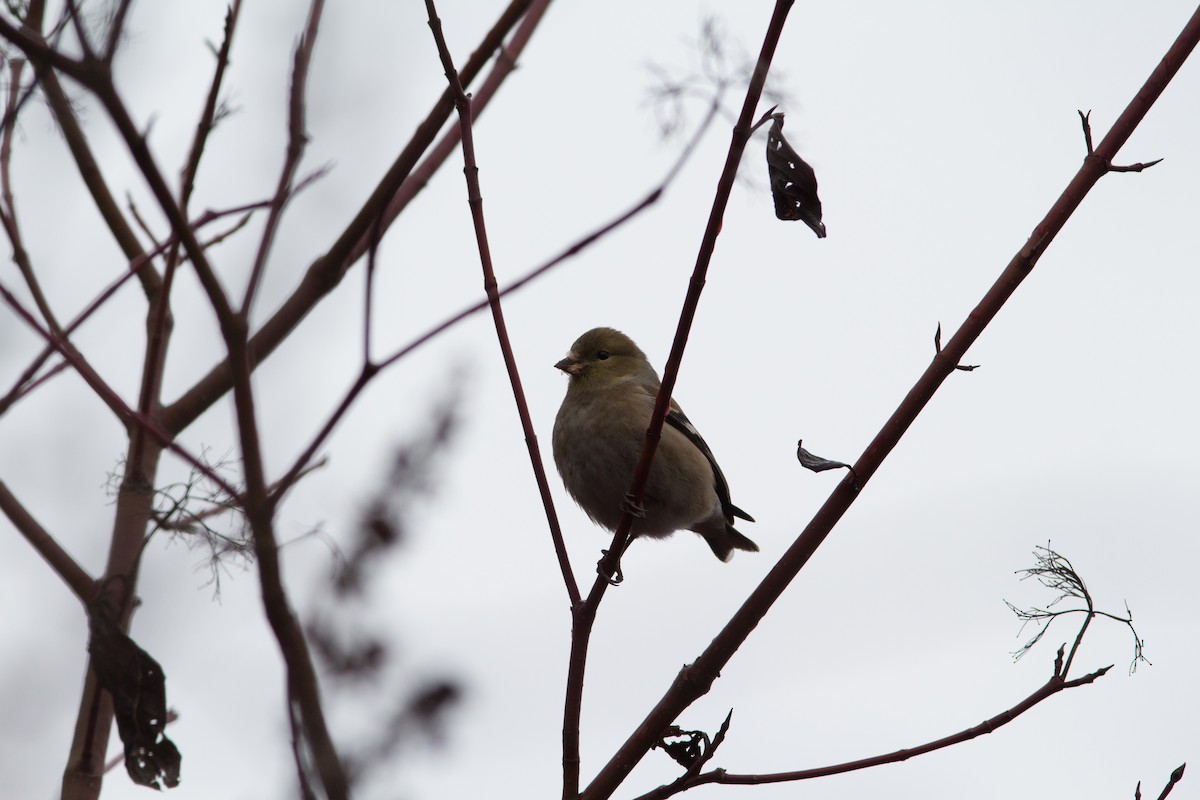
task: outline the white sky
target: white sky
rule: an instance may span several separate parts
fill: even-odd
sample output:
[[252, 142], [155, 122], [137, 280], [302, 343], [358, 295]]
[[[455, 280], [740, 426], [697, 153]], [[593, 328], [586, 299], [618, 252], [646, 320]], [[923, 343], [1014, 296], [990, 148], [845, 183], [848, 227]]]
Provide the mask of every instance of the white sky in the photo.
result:
[[[1200, 759], [1200, 664], [1196, 342], [1200, 65], [1188, 63], [1121, 154], [1122, 162], [1167, 159], [1146, 174], [1106, 176], [967, 359], [983, 369], [952, 376], [808, 567], [681, 725], [714, 731], [731, 706], [734, 726], [713, 764], [737, 773], [810, 768], [917, 745], [978, 723], [1020, 701], [1046, 680], [1065, 625], [1016, 666], [1008, 654], [1024, 641], [1002, 598], [1027, 605], [1052, 599], [1014, 576], [1048, 540], [1076, 564], [1104, 609], [1132, 608], [1151, 661], [1130, 678], [1128, 631], [1098, 624], [1079, 655], [1078, 674], [1116, 664], [1099, 683], [1058, 695], [995, 734], [911, 762], [794, 786], [699, 788], [690, 798], [1130, 797], [1138, 779], [1153, 797], [1179, 763]], [[593, 638], [584, 706], [583, 777], [590, 778], [791, 542], [841, 476], [805, 473], [793, 459], [796, 439], [823, 456], [853, 462], [929, 361], [937, 322], [951, 335], [1071, 178], [1084, 153], [1076, 109], [1091, 109], [1097, 142], [1145, 79], [1192, 12], [1187, 3], [872, 3], [796, 4], [776, 56], [776, 87], [788, 92], [786, 135], [818, 173], [829, 239], [773, 218], [759, 134], [746, 152], [675, 393], [720, 458], [736, 502], [759, 520], [742, 528], [763, 550], [722, 564], [691, 534], [632, 548], [625, 585], [607, 595]], [[569, 612], [490, 320], [478, 315], [379, 378], [328, 446], [329, 466], [308, 478], [283, 508], [277, 529], [290, 541], [317, 527], [345, 542], [393, 447], [421, 429], [453, 374], [465, 374], [464, 424], [437, 472], [436, 491], [412, 517], [408, 545], [380, 566], [371, 606], [357, 613], [395, 643], [397, 680], [450, 673], [467, 689], [441, 747], [413, 747], [361, 797], [557, 797]], [[713, 13], [747, 54], [757, 53], [772, 4], [608, 2], [554, 6], [476, 134], [491, 245], [502, 285], [638, 200], [673, 162], [679, 144], [660, 142], [646, 97], [649, 63], [691, 71], [700, 19]], [[215, 602], [198, 551], [157, 542], [147, 555], [132, 636], [164, 665], [184, 774], [172, 798], [285, 798], [292, 790], [279, 657], [263, 619], [254, 572], [226, 574]], [[343, 226], [444, 86], [420, 2], [329, 4], [310, 85], [308, 166], [334, 169], [294, 205], [271, 264], [260, 312], [268, 313]], [[543, 453], [566, 382], [551, 366], [583, 330], [602, 323], [627, 331], [662, 368], [726, 147], [729, 124], [719, 124], [661, 204], [599, 245], [505, 301], [506, 314]], [[5, 520], [0, 520], [0, 765], [7, 797], [54, 798], [71, 736], [85, 656], [85, 622], [76, 601]], [[112, 508], [103, 486], [125, 445], [103, 406], [69, 375], [0, 419], [0, 478], [94, 575], [103, 568]], [[303, 23], [303, 4], [250, 3], [243, 11], [227, 93], [239, 111], [214, 134], [194, 208], [225, 207], [268, 195], [281, 157], [289, 54]], [[378, 289], [377, 352], [386, 353], [482, 295], [458, 155], [384, 239]], [[86, 199], [40, 102], [23, 114], [13, 187], [31, 252], [63, 317], [72, 314], [124, 267]], [[218, 3], [137, 5], [118, 80], [167, 174], [176, 174], [202, 99], [224, 8]], [[256, 375], [270, 467], [278, 474], [307, 442], [357, 371], [362, 265]], [[142, 304], [134, 286], [79, 334], [84, 352], [130, 398], [141, 362]], [[217, 358], [216, 328], [189, 275], [182, 283], [166, 398], [174, 399]], [[312, 536], [286, 550], [289, 585], [301, 610], [323, 605], [330, 549]], [[111, 185], [163, 228], [100, 110], [81, 104]], [[585, 587], [606, 539], [551, 477], [573, 562]], [[504, 4], [479, 1], [440, 9], [460, 66]], [[369, 727], [388, 699], [378, 693], [328, 697], [342, 742]], [[9, 313], [0, 313], [0, 385], [6, 390], [37, 344]], [[187, 446], [231, 450], [230, 407], [219, 405], [184, 435]], [[650, 753], [618, 796], [635, 796], [678, 774], [665, 755]], [[226, 281], [241, 286], [253, 248], [250, 236], [214, 252]], [[106, 781], [104, 798], [148, 797], [118, 770]], [[1200, 796], [1188, 774], [1178, 796]], [[164, 479], [187, 474], [168, 459]]]

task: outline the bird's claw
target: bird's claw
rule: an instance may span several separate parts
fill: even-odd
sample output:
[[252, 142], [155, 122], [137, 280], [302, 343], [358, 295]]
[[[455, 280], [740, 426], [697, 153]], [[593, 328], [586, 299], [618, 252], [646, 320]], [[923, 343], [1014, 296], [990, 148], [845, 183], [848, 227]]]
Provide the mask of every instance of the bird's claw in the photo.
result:
[[608, 558], [609, 550], [602, 550], [602, 558], [597, 561], [597, 574], [605, 580], [612, 586], [620, 585], [624, 579], [619, 559], [610, 572], [606, 568], [606, 562]]
[[645, 509], [637, 500], [634, 494], [626, 493], [620, 507], [622, 512], [629, 513], [634, 519], [644, 519], [646, 515]]

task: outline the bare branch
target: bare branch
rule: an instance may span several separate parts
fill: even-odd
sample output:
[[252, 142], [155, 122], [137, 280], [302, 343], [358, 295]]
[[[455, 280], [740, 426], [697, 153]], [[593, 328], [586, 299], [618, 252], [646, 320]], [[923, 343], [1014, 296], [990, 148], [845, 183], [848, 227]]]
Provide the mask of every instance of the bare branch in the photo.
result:
[[181, 173], [180, 206], [186, 209], [194, 187], [194, 183], [208, 137], [214, 128], [220, 106], [219, 99], [224, 77], [229, 64], [231, 47], [240, 12], [241, 0], [233, 0], [226, 14], [223, 39], [220, 47], [216, 54], [214, 73], [204, 107], [197, 124], [187, 161]]
[[[323, 297], [333, 290], [366, 248], [358, 249], [383, 208], [408, 176], [453, 110], [453, 98], [447, 89], [350, 223], [329, 250], [311, 265], [297, 288], [251, 339], [250, 348], [255, 366], [268, 356]], [[169, 430], [180, 432], [232, 387], [233, 376], [230, 361], [226, 358], [164, 411], [164, 423]], [[462, 69], [461, 78], [465, 85], [476, 76], [501, 44], [505, 35], [519, 21], [532, 0], [513, 0]], [[8, 34], [0, 24], [0, 35]]]
[[[8, 393], [0, 398], [0, 414], [5, 413], [9, 408], [52, 374], [56, 374], [66, 367], [66, 362], [58, 363], [34, 382], [34, 376], [50, 356], [57, 351], [53, 344], [47, 344], [40, 353], [22, 373]], [[69, 336], [123, 286], [129, 278], [139, 273], [143, 266], [148, 260], [161, 254], [175, 242], [173, 238], [159, 245], [140, 260], [135, 260], [124, 273], [96, 296], [83, 311], [79, 313], [63, 331], [63, 335]], [[228, 209], [206, 212], [190, 224], [198, 231], [204, 226], [234, 214], [242, 214], [242, 218], [229, 229], [206, 240], [202, 246], [206, 249], [220, 242], [246, 224], [252, 211], [267, 207], [269, 201], [261, 201]]]
[[323, 0], [313, 0], [310, 7], [308, 23], [295, 52], [289, 101], [288, 142], [284, 162], [274, 196], [270, 205], [267, 219], [243, 298], [242, 313], [248, 313], [259, 285], [285, 206], [294, 194], [293, 182], [308, 141], [305, 107], [308, 75], [324, 5]]
[[[77, 77], [84, 72], [82, 65], [64, 56], [48, 45], [36, 32], [36, 28], [17, 28], [0, 17], [0, 35], [20, 47], [35, 68], [36, 79], [42, 88], [48, 103], [80, 174], [92, 197], [94, 203], [118, 245], [129, 261], [141, 265], [137, 275], [148, 297], [157, 293], [161, 280], [153, 268], [133, 230], [121, 212], [120, 207], [107, 185], [70, 101], [60, 83], [53, 68], [63, 69], [69, 75]], [[30, 17], [40, 21], [40, 12], [35, 15], [32, 5]]]
[[83, 567], [71, 557], [55, 538], [40, 525], [11, 492], [4, 482], [0, 479], [0, 508], [16, 528], [62, 579], [85, 606], [94, 600], [98, 589], [97, 583]]
[[162, 445], [205, 473], [212, 480], [233, 494], [233, 489], [218, 475], [214, 473], [196, 457], [177, 444], [169, 434], [162, 430], [157, 422], [130, 408], [67, 341], [42, 328], [33, 316], [6, 287], [0, 284], [0, 297], [32, 328], [47, 342], [58, 351], [127, 428], [138, 428], [144, 430]]
[[103, 56], [104, 61], [111, 65], [119, 45], [120, 39], [124, 31], [125, 21], [133, 0], [120, 0], [111, 14], [107, 39]]
[[1056, 668], [1055, 673], [1045, 684], [1032, 694], [1012, 707], [979, 724], [942, 738], [913, 747], [854, 761], [822, 767], [784, 772], [749, 774], [730, 773], [719, 769], [674, 782], [640, 796], [635, 800], [663, 800], [688, 789], [707, 784], [746, 785], [791, 782], [831, 776], [903, 761], [962, 743], [998, 730], [1043, 701], [1064, 690], [1092, 682], [1106, 673], [1109, 668], [1105, 667], [1074, 681], [1063, 681]]

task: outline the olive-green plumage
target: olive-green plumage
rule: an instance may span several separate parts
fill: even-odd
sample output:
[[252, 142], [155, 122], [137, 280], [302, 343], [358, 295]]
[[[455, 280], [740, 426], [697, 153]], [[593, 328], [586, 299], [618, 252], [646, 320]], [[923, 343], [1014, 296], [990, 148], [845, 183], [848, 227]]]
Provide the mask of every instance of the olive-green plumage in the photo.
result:
[[[659, 377], [635, 342], [618, 330], [601, 327], [583, 334], [556, 367], [569, 375], [569, 384], [553, 430], [553, 451], [557, 468], [569, 493], [594, 521], [612, 531], [618, 526], [660, 384]], [[727, 484], [708, 447], [673, 399], [646, 485], [642, 516], [633, 518], [632, 535], [660, 538], [685, 528], [701, 535], [721, 561], [728, 561], [734, 549], [758, 551], [757, 545], [732, 527], [735, 516], [752, 522], [752, 518], [730, 502]]]

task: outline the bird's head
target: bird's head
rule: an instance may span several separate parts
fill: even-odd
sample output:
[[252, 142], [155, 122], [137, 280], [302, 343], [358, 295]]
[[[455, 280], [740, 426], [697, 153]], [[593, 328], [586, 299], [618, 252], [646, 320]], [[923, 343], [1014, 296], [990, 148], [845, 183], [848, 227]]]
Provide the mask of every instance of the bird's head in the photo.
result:
[[657, 383], [658, 378], [643, 352], [628, 336], [612, 328], [599, 327], [588, 331], [578, 338], [571, 347], [566, 357], [556, 363], [555, 367], [568, 374], [571, 379], [571, 385], [601, 385], [625, 378], [641, 378]]

